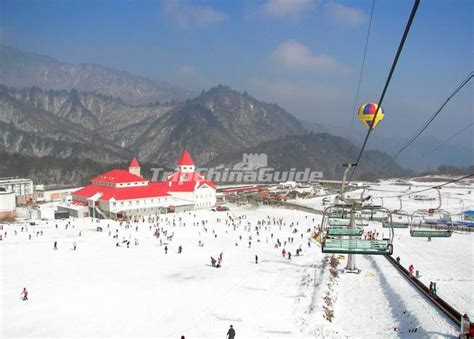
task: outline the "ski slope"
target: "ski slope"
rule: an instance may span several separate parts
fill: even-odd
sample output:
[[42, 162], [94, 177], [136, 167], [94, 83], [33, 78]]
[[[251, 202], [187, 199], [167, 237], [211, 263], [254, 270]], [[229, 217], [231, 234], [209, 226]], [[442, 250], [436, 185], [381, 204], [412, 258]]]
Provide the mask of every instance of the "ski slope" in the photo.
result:
[[[342, 273], [346, 257], [340, 257], [337, 278], [329, 274], [331, 256], [323, 254], [309, 232], [320, 220], [320, 216], [289, 210], [263, 207], [231, 206], [231, 212], [196, 211], [161, 216], [158, 227], [174, 235], [170, 242], [162, 234], [159, 239], [153, 236], [157, 222], [132, 223], [130, 229], [114, 221], [96, 221], [89, 219], [42, 223], [21, 232], [21, 225], [3, 226], [7, 236], [0, 244], [1, 288], [1, 312], [0, 335], [5, 338], [22, 337], [119, 337], [190, 338], [224, 338], [230, 324], [234, 325], [238, 338], [263, 338], [394, 337], [448, 337], [457, 335], [457, 327], [434, 308], [382, 257], [357, 256], [358, 266], [362, 271], [359, 275]], [[399, 240], [397, 234], [396, 252], [399, 241], [408, 241], [398, 250], [403, 262], [411, 261], [422, 273], [422, 279], [445, 279], [448, 273], [466, 280], [438, 283], [440, 296], [451, 286], [460, 286], [449, 294], [452, 298], [459, 291], [472, 287], [472, 254], [431, 265], [421, 246], [412, 252], [409, 238]], [[429, 243], [437, 257], [449, 257], [453, 248], [440, 240]], [[470, 246], [472, 236], [457, 235], [448, 241], [456, 247]], [[330, 298], [334, 315], [330, 323], [325, 317], [326, 298]], [[223, 266], [216, 269], [210, 265], [210, 256], [216, 258], [223, 252]], [[130, 247], [116, 247], [115, 233], [120, 241], [130, 239]], [[456, 297], [460, 308], [472, 305], [472, 300]], [[19, 300], [23, 286], [29, 290], [29, 301]], [[281, 255], [282, 247], [293, 254], [291, 261]], [[259, 221], [271, 222], [261, 226], [258, 235], [255, 228]], [[303, 251], [299, 258], [294, 254], [300, 245]], [[289, 237], [295, 238], [293, 244], [283, 244]], [[277, 237], [284, 246], [274, 248]], [[103, 226], [103, 232], [96, 232], [97, 225]], [[72, 250], [73, 241], [77, 243], [77, 251]], [[54, 241], [58, 242], [58, 250], [53, 250]], [[448, 271], [445, 266], [456, 262]], [[259, 256], [259, 263], [255, 264], [255, 255]], [[165, 244], [169, 248], [168, 255], [164, 250]], [[407, 332], [416, 327], [417, 333]], [[205, 246], [197, 246], [200, 239]], [[183, 252], [177, 253], [181, 244]], [[43, 236], [35, 233], [42, 230]]]

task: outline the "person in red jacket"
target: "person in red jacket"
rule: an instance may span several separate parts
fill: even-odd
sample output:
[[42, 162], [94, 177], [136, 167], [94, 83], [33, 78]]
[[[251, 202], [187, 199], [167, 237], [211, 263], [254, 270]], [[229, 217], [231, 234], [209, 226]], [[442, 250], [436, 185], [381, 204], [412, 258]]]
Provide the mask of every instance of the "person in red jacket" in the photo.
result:
[[282, 256], [285, 257], [286, 255], [286, 251], [284, 248], [282, 251]]
[[22, 301], [23, 300], [24, 301], [28, 300], [28, 290], [27, 292], [26, 288], [24, 288], [21, 294], [23, 297]]
[[413, 264], [410, 265], [408, 271], [409, 269], [410, 276], [413, 276], [414, 268]]

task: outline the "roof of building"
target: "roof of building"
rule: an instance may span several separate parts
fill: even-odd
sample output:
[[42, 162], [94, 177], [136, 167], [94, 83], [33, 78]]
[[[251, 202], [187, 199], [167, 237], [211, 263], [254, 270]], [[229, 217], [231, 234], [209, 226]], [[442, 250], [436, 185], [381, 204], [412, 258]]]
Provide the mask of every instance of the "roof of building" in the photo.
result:
[[99, 200], [107, 200], [114, 199], [119, 201], [122, 200], [141, 199], [168, 196], [166, 183], [161, 182], [152, 182], [146, 186], [142, 186], [118, 188], [91, 184], [73, 193], [73, 196], [85, 198], [85, 199], [93, 197], [96, 193], [101, 193]]
[[140, 166], [136, 157], [133, 157], [133, 158], [129, 166], [131, 168], [136, 168], [140, 167]]
[[43, 187], [36, 187], [35, 190], [38, 191], [51, 191], [66, 190], [70, 190], [80, 188], [75, 185], [52, 185], [44, 186], [43, 184]]
[[468, 211], [464, 211], [463, 214], [472, 215], [474, 215], [474, 210], [466, 210]]
[[140, 176], [135, 175], [125, 170], [115, 169], [114, 169], [96, 177], [90, 180], [93, 182], [118, 183], [136, 182], [140, 182], [147, 181], [147, 180]]
[[194, 162], [191, 156], [187, 150], [184, 150], [183, 154], [182, 155], [177, 164], [177, 166], [187, 166], [194, 165]]
[[198, 173], [185, 173], [178, 171], [168, 177], [165, 182], [168, 190], [172, 192], [191, 192], [200, 187], [204, 185], [207, 185], [216, 190], [216, 187], [211, 180], [206, 180], [203, 176]]

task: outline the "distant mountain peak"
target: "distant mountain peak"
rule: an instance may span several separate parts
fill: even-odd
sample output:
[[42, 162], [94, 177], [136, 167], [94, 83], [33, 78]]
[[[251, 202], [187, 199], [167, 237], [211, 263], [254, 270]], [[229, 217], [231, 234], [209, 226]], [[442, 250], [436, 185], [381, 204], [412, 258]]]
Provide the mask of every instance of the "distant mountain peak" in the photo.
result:
[[46, 89], [65, 90], [77, 89], [81, 91], [96, 92], [122, 99], [132, 105], [171, 101], [181, 101], [192, 96], [191, 92], [177, 88], [163, 82], [155, 81], [139, 75], [134, 75], [126, 71], [96, 64], [73, 64], [62, 62], [50, 57], [27, 52], [8, 46], [0, 45], [0, 83], [17, 88], [36, 86]]

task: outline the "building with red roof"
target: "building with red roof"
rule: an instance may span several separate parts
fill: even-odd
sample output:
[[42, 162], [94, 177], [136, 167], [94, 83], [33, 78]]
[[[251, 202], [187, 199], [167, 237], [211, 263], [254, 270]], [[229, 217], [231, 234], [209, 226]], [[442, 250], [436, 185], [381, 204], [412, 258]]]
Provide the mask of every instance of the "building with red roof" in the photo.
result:
[[91, 184], [76, 191], [72, 194], [72, 204], [77, 211], [77, 206], [82, 206], [89, 211], [85, 211], [80, 215], [114, 219], [133, 216], [140, 216], [163, 213], [169, 210], [189, 210], [199, 208], [210, 208], [216, 205], [216, 187], [212, 181], [206, 179], [201, 175], [195, 172], [195, 164], [189, 152], [185, 150], [178, 162], [176, 172], [168, 176], [164, 182], [152, 182], [140, 175], [140, 166], [137, 159], [133, 158], [129, 166], [129, 170], [114, 169], [91, 179]]
[[215, 206], [216, 202], [216, 185], [210, 180], [205, 179], [201, 174], [195, 172], [195, 164], [188, 151], [184, 150], [183, 154], [177, 163], [177, 167], [176, 172], [170, 175], [165, 181], [167, 188], [169, 194], [177, 198], [189, 201], [194, 201], [195, 208], [209, 208]]

